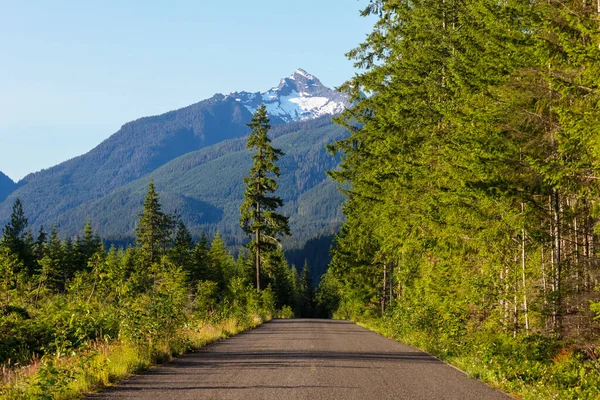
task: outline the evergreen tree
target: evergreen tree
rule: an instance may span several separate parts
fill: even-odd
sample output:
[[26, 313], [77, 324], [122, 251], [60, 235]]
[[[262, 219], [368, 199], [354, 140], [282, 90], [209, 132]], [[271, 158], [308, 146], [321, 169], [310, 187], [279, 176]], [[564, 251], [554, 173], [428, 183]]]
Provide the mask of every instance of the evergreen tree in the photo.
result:
[[74, 268], [77, 270], [89, 270], [88, 263], [97, 252], [104, 251], [104, 249], [102, 241], [98, 235], [94, 233], [92, 226], [91, 221], [87, 220], [84, 227], [83, 236], [77, 238], [73, 250], [73, 258]]
[[315, 312], [315, 294], [313, 284], [313, 280], [307, 263], [305, 263], [302, 272], [300, 276], [298, 299], [297, 308], [297, 315], [301, 317], [313, 317]]
[[295, 300], [295, 291], [293, 279], [291, 275], [290, 268], [286, 260], [282, 248], [268, 254], [268, 257], [263, 264], [263, 276], [266, 283], [265, 287], [270, 286], [275, 297], [275, 303], [276, 307], [280, 308], [284, 306], [294, 306]]
[[48, 246], [47, 246], [45, 255], [40, 262], [41, 272], [40, 284], [42, 284], [54, 291], [64, 291], [66, 281], [69, 277], [71, 272], [66, 260], [65, 254], [66, 246], [64, 246], [60, 239], [57, 227], [53, 226], [51, 230]]
[[0, 246], [0, 309], [6, 309], [10, 304], [14, 289], [18, 289], [18, 278], [19, 272], [22, 270], [22, 266], [16, 255], [11, 253], [8, 248]]
[[192, 253], [192, 260], [189, 267], [188, 274], [190, 281], [195, 284], [199, 281], [204, 280], [209, 280], [209, 268], [210, 262], [209, 257], [210, 243], [205, 232], [202, 233], [200, 238], [194, 247]]
[[103, 244], [98, 234], [95, 233], [92, 227], [91, 221], [87, 220], [84, 228], [83, 237], [79, 238], [78, 244], [87, 262], [94, 254], [103, 249]]
[[274, 211], [284, 204], [280, 197], [269, 195], [278, 189], [277, 179], [280, 172], [276, 163], [283, 154], [280, 150], [272, 147], [271, 142], [267, 135], [270, 128], [265, 106], [261, 105], [256, 111], [249, 126], [252, 130], [248, 139], [247, 148], [257, 152], [252, 156], [253, 164], [248, 177], [244, 179], [245, 188], [244, 199], [240, 209], [241, 214], [240, 224], [245, 233], [252, 238], [248, 246], [255, 255], [256, 281], [257, 292], [261, 287], [261, 264], [266, 258], [266, 254], [276, 250], [279, 245], [278, 235], [290, 235], [287, 217]]
[[172, 249], [171, 250], [171, 257], [174, 263], [183, 267], [188, 273], [192, 263], [191, 258], [194, 245], [191, 234], [184, 223], [179, 217], [176, 226], [176, 231]]
[[288, 279], [292, 288], [293, 293], [294, 297], [294, 304], [296, 303], [300, 289], [300, 279], [297, 268], [293, 264], [289, 267], [288, 274]]
[[336, 310], [338, 309], [340, 301], [340, 285], [336, 278], [331, 273], [325, 273], [322, 277], [315, 292], [316, 313], [319, 317], [328, 318], [332, 318]]
[[209, 259], [207, 279], [211, 281], [216, 282], [223, 291], [226, 288], [229, 281], [235, 270], [235, 262], [232, 256], [227, 249], [226, 245], [218, 231], [211, 244], [210, 249], [208, 252], [208, 261]]
[[37, 238], [35, 244], [35, 256], [37, 261], [41, 260], [43, 258], [47, 241], [47, 235], [45, 231], [43, 226], [40, 226], [40, 227]]
[[162, 207], [160, 203], [158, 194], [156, 193], [153, 181], [150, 181], [147, 194], [143, 206], [143, 212], [139, 214], [140, 220], [136, 229], [136, 243], [140, 246], [142, 262], [143, 266], [147, 267], [158, 261], [161, 256], [165, 254], [169, 243], [172, 226], [171, 218], [162, 211]]
[[25, 242], [26, 236], [27, 234], [28, 220], [25, 216], [21, 200], [17, 198], [14, 203], [10, 220], [2, 230], [2, 244], [8, 248], [12, 254], [15, 254], [28, 270], [32, 266], [24, 264], [28, 261], [27, 252], [27, 246]]
[[27, 230], [24, 236], [23, 245], [22, 255], [21, 255], [23, 263], [27, 270], [29, 275], [33, 275], [37, 269], [37, 263], [35, 255], [35, 240], [32, 233], [31, 229], [27, 229]]

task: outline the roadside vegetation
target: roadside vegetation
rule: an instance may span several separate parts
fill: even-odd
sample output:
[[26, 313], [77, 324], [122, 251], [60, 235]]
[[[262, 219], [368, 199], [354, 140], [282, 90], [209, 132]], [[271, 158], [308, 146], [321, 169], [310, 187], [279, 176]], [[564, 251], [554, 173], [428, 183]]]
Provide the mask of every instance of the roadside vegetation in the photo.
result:
[[332, 262], [319, 290], [332, 316], [357, 320], [385, 334], [423, 348], [498, 387], [524, 398], [593, 399], [600, 393], [600, 304], [599, 214], [600, 185], [600, 90], [600, 17], [598, 4], [584, 1], [400, 1], [372, 0], [363, 13], [377, 18], [372, 34], [348, 55], [362, 70], [342, 87], [356, 103], [337, 120], [351, 132], [349, 137], [332, 145], [329, 150], [342, 156], [341, 166], [330, 175], [344, 186], [346, 222], [335, 239]]
[[[242, 250], [235, 259], [218, 233], [210, 241], [205, 234], [195, 241], [180, 218], [163, 212], [158, 193], [151, 181], [136, 229], [136, 244], [128, 247], [105, 249], [102, 239], [94, 233], [92, 222], [87, 223], [81, 236], [70, 239], [61, 238], [55, 226], [48, 235], [42, 227], [35, 238], [29, 227], [23, 205], [18, 199], [14, 204], [11, 220], [3, 229], [0, 244], [0, 396], [11, 399], [32, 398], [77, 398], [86, 393], [114, 383], [153, 364], [166, 361], [174, 356], [256, 326], [274, 317], [285, 318], [307, 314], [306, 307], [312, 307], [312, 283], [307, 265], [301, 275], [286, 262], [275, 231], [269, 225], [253, 224], [251, 232], [262, 229], [268, 234], [269, 245], [262, 245], [259, 255]], [[259, 222], [273, 216], [275, 207], [262, 207], [264, 214], [258, 214]], [[270, 176], [270, 171], [261, 171], [261, 177]], [[257, 216], [242, 219], [243, 225]], [[255, 249], [256, 239], [247, 246]], [[283, 216], [278, 216], [278, 221], [287, 221]]]

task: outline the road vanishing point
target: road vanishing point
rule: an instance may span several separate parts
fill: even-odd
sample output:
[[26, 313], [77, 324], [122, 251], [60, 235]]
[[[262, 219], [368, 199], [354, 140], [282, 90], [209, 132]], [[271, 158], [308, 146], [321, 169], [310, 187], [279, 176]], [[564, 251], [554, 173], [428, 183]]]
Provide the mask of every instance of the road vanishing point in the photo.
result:
[[470, 378], [460, 371], [419, 350], [391, 340], [346, 321], [310, 319], [286, 319], [271, 321], [251, 330], [184, 355], [92, 396], [88, 399], [179, 399], [245, 399], [276, 400], [313, 399], [318, 400], [393, 399], [419, 400], [423, 399], [506, 400], [512, 398], [476, 380]]

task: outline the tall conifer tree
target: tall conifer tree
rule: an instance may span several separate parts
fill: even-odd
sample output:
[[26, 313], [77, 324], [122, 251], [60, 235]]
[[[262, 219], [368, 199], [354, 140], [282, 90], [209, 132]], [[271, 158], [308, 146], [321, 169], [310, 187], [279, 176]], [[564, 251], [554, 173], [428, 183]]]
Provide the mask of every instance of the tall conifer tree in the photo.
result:
[[178, 216], [176, 231], [172, 250], [171, 248], [172, 261], [178, 265], [184, 267], [188, 273], [191, 266], [192, 252], [194, 247], [194, 243], [191, 234], [182, 220]]
[[143, 213], [138, 215], [140, 220], [136, 229], [136, 242], [141, 248], [141, 255], [144, 265], [147, 266], [158, 261], [160, 257], [165, 253], [168, 240], [172, 224], [169, 216], [164, 213], [161, 206], [157, 192], [155, 191], [154, 182], [150, 181], [147, 193], [143, 207]]
[[275, 251], [279, 244], [278, 236], [290, 234], [288, 218], [274, 211], [283, 205], [282, 199], [271, 194], [277, 190], [280, 171], [276, 163], [284, 153], [280, 150], [273, 147], [267, 135], [270, 128], [265, 105], [261, 105], [256, 111], [249, 126], [252, 130], [248, 139], [247, 148], [257, 152], [252, 156], [253, 164], [248, 177], [244, 179], [245, 188], [244, 199], [240, 209], [241, 215], [240, 224], [245, 233], [254, 239], [247, 245], [255, 253], [256, 281], [256, 289], [260, 292], [260, 277], [261, 263], [264, 259], [264, 253]]
[[2, 230], [2, 241], [12, 252], [21, 258], [24, 250], [24, 241], [28, 224], [28, 220], [24, 214], [22, 203], [20, 199], [16, 199], [13, 208], [10, 221]]
[[17, 256], [29, 274], [33, 273], [35, 268], [35, 264], [33, 255], [34, 251], [30, 231], [27, 230], [28, 224], [28, 220], [25, 216], [21, 200], [17, 198], [13, 205], [13, 209], [9, 223], [3, 228], [2, 232], [1, 243], [9, 249], [11, 253]]

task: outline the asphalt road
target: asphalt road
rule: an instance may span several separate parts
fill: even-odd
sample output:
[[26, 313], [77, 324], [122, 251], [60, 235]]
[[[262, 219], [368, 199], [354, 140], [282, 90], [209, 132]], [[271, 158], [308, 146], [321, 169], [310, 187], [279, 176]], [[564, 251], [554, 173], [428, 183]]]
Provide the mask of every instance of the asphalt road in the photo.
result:
[[183, 356], [103, 392], [89, 397], [93, 399], [245, 399], [275, 400], [312, 399], [334, 400], [371, 399], [418, 400], [422, 399], [505, 400], [510, 398], [429, 355], [418, 350], [385, 338], [349, 322], [328, 320], [301, 319], [271, 321], [257, 328]]

